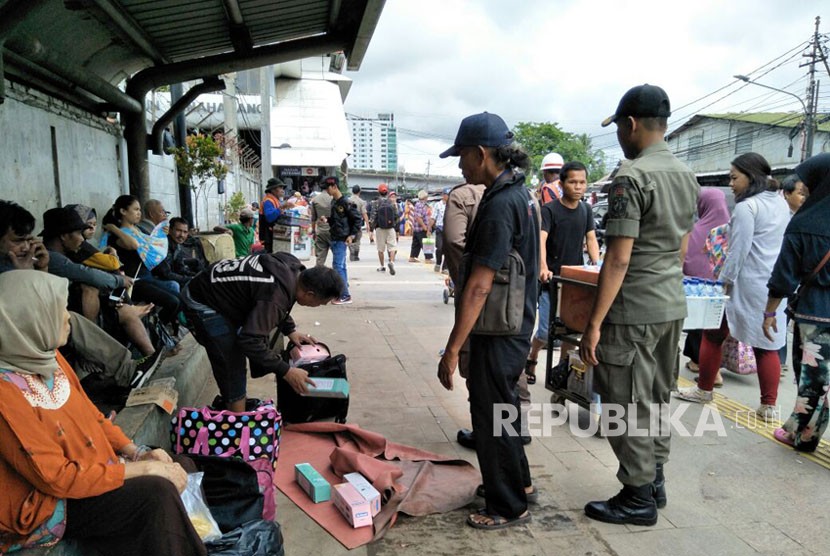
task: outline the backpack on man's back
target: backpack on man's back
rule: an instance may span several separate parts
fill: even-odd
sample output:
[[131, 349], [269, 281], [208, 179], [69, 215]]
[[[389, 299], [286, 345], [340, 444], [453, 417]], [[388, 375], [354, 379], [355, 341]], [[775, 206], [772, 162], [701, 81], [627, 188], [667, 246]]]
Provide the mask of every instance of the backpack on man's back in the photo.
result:
[[396, 208], [389, 199], [383, 199], [378, 202], [376, 209], [374, 212], [374, 228], [387, 229], [391, 229], [395, 227], [397, 218], [396, 219], [397, 213]]

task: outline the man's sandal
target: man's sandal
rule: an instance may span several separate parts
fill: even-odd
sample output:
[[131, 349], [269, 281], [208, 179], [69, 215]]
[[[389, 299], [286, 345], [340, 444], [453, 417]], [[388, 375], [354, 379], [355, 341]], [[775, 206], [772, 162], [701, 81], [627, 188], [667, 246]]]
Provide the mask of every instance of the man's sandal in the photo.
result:
[[467, 524], [476, 529], [489, 530], [495, 530], [526, 523], [532, 520], [530, 513], [526, 511], [523, 515], [512, 519], [508, 519], [501, 516], [489, 514], [485, 508], [483, 508], [468, 516], [467, 520]]
[[[527, 384], [532, 385], [536, 383], [536, 375], [535, 368], [538, 364], [538, 360], [534, 360], [528, 359], [525, 366], [525, 372], [527, 379]], [[533, 371], [531, 372], [530, 368], [533, 368]]]
[[[535, 485], [531, 487], [533, 489], [529, 492], [525, 491], [528, 503], [538, 503], [539, 492]], [[486, 493], [484, 485], [479, 485], [476, 490], [475, 494], [479, 497], [486, 498]]]

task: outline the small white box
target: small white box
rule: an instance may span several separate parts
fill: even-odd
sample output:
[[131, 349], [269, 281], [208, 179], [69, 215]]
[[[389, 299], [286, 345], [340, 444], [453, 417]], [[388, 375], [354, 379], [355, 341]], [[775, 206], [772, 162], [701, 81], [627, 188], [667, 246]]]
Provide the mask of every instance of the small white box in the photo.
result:
[[381, 506], [381, 498], [380, 494], [362, 474], [356, 472], [346, 474], [343, 476], [345, 480], [353, 486], [369, 503], [372, 517], [376, 516], [380, 510]]
[[686, 297], [688, 315], [684, 321], [683, 326], [683, 330], [708, 329], [716, 329], [720, 328], [721, 323], [725, 309], [726, 301], [730, 298], [727, 296], [719, 296], [715, 297]]

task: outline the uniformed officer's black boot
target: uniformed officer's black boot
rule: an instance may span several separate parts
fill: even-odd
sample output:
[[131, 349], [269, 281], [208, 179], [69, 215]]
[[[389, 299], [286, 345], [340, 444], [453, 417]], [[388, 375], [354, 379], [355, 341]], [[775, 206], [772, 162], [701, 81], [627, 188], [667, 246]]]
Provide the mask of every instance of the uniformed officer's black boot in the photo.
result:
[[652, 483], [639, 487], [625, 485], [617, 495], [606, 501], [596, 501], [588, 503], [584, 509], [586, 516], [592, 519], [608, 523], [650, 526], [656, 524], [658, 516], [657, 509], [652, 493]]
[[663, 464], [656, 464], [656, 475], [655, 479], [652, 483], [652, 492], [657, 508], [660, 509], [664, 508], [667, 504], [667, 497], [665, 485], [665, 479], [663, 467]]

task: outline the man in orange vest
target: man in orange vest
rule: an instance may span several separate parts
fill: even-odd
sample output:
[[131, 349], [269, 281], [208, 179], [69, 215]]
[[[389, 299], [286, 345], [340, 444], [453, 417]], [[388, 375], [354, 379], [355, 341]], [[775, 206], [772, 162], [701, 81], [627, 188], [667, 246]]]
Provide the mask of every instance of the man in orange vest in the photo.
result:
[[564, 163], [562, 156], [553, 152], [546, 155], [543, 159], [541, 169], [543, 173], [543, 182], [538, 191], [539, 200], [541, 205], [547, 204], [555, 199], [560, 199], [562, 196], [562, 190], [559, 178], [560, 171]]
[[265, 195], [260, 206], [259, 233], [260, 239], [267, 253], [273, 253], [273, 227], [281, 213], [281, 201], [284, 195], [285, 185], [279, 178], [270, 178], [265, 188]]

